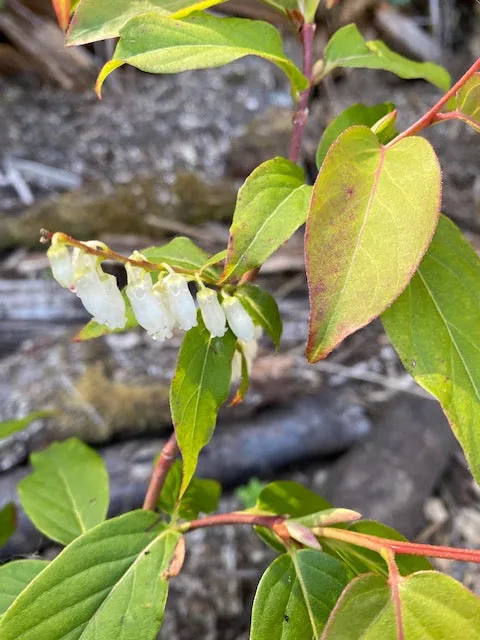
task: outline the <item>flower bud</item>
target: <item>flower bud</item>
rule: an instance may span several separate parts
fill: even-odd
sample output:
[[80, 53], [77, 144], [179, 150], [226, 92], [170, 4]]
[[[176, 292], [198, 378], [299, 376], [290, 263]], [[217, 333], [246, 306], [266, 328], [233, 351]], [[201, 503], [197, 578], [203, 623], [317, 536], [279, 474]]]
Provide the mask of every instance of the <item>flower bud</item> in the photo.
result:
[[218, 300], [218, 295], [214, 290], [207, 288], [202, 288], [197, 294], [197, 299], [205, 326], [212, 336], [217, 337], [222, 337], [226, 331], [226, 319], [225, 314]]
[[58, 240], [58, 234], [53, 234], [52, 243], [47, 252], [48, 257], [52, 271], [53, 276], [60, 286], [67, 288], [74, 292], [75, 289], [74, 267], [73, 269], [72, 259], [69, 248], [62, 242]]
[[234, 334], [240, 339], [248, 342], [254, 338], [255, 332], [255, 326], [250, 316], [237, 298], [230, 296], [226, 296], [223, 301], [222, 305], [229, 325]]
[[164, 282], [168, 296], [169, 306], [173, 316], [180, 327], [186, 331], [197, 325], [197, 312], [194, 300], [189, 290], [187, 282], [184, 277], [178, 274], [172, 273], [164, 277]]
[[155, 295], [151, 275], [142, 268], [133, 266], [127, 263], [126, 268], [127, 270], [128, 282], [126, 289], [126, 293], [130, 301], [136, 318], [140, 326], [144, 328], [153, 339], [163, 340], [172, 336], [169, 324], [167, 313], [159, 297]]

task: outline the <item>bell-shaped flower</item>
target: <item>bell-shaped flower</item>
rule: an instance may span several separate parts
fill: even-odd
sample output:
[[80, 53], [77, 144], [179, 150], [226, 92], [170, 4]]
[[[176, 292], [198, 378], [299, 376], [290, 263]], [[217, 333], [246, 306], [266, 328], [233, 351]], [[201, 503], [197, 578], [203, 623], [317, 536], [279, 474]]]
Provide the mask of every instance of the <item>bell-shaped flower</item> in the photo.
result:
[[224, 294], [224, 298], [222, 305], [224, 311], [229, 325], [234, 334], [240, 339], [248, 342], [254, 338], [255, 332], [255, 327], [252, 319], [239, 300], [235, 297]]
[[52, 271], [53, 276], [60, 286], [75, 291], [75, 279], [71, 253], [67, 245], [59, 239], [59, 234], [54, 234], [52, 238], [52, 242], [47, 252], [48, 257]]
[[163, 279], [166, 290], [168, 296], [169, 306], [173, 316], [177, 324], [186, 331], [197, 325], [197, 312], [195, 303], [192, 295], [189, 290], [187, 282], [183, 276], [175, 273], [171, 273]]
[[[168, 313], [163, 304], [159, 296], [155, 295], [151, 275], [145, 270], [127, 263], [126, 267], [128, 279], [128, 283], [126, 289], [126, 293], [130, 301], [135, 316], [140, 326], [144, 328], [152, 338], [161, 341], [172, 336]], [[136, 255], [132, 256], [136, 259]]]
[[217, 337], [222, 337], [226, 331], [226, 319], [225, 314], [219, 302], [217, 293], [213, 289], [202, 287], [197, 294], [197, 300], [205, 326], [212, 336]]
[[[252, 340], [248, 341], [239, 340], [240, 345], [246, 361], [248, 374], [250, 375], [254, 361], [258, 351], [258, 340], [261, 336], [263, 331], [261, 327], [257, 326], [255, 328], [255, 336]], [[242, 377], [242, 356], [240, 351], [236, 350], [232, 359], [231, 380], [232, 383], [239, 381]]]
[[107, 274], [101, 269], [99, 260], [97, 256], [88, 254], [79, 249], [75, 249], [72, 258], [75, 271], [76, 292], [86, 309], [97, 323], [107, 325], [111, 330], [124, 328], [126, 321], [126, 306], [123, 297], [118, 288], [116, 279], [113, 275]]

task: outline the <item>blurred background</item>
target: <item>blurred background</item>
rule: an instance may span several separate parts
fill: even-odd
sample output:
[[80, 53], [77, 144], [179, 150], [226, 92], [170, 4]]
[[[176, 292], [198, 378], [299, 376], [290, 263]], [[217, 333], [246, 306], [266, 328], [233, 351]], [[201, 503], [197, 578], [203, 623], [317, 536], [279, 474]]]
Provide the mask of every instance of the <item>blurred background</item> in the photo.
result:
[[[292, 108], [287, 81], [276, 68], [259, 59], [248, 58], [219, 69], [153, 77], [130, 68], [119, 70], [106, 81], [101, 103], [91, 90], [99, 67], [113, 54], [114, 41], [66, 50], [49, 0], [0, 0], [0, 421], [20, 418], [34, 411], [53, 410], [53, 415], [33, 421], [27, 429], [0, 441], [0, 505], [16, 499], [15, 485], [28, 471], [28, 453], [73, 434], [99, 448], [111, 475], [112, 515], [141, 505], [155, 456], [171, 428], [167, 395], [181, 335], [162, 345], [135, 331], [79, 344], [71, 340], [88, 319], [77, 299], [53, 282], [39, 237], [40, 228], [64, 231], [80, 239], [101, 239], [123, 254], [185, 234], [212, 254], [225, 247], [238, 186], [260, 162], [277, 155], [287, 155]], [[284, 322], [282, 345], [277, 355], [267, 340], [262, 341], [245, 403], [222, 409], [214, 442], [201, 455], [199, 475], [218, 479], [224, 486], [223, 510], [239, 509], [242, 500], [251, 500], [261, 483], [280, 478], [302, 482], [339, 506], [352, 507], [422, 542], [480, 547], [480, 494], [439, 408], [405, 373], [378, 322], [350, 337], [326, 361], [308, 366], [303, 355], [308, 319], [308, 307], [301, 232], [272, 257], [261, 271], [260, 283], [278, 298]], [[248, 638], [249, 605], [262, 570], [272, 556], [249, 529], [198, 530], [191, 535], [185, 570], [173, 582], [161, 638], [235, 640]], [[315, 45], [318, 55], [338, 26], [354, 21], [367, 38], [383, 38], [390, 47], [412, 58], [443, 63], [456, 78], [480, 55], [480, 4], [472, 0], [393, 1], [343, 0], [332, 12], [320, 11]], [[398, 106], [400, 129], [413, 122], [439, 98], [438, 90], [422, 82], [405, 82], [383, 71], [341, 70], [314, 91], [302, 159], [310, 180], [315, 180], [315, 149], [327, 123], [353, 102], [375, 103], [390, 100]], [[472, 244], [480, 250], [480, 185], [478, 137], [457, 121], [427, 131], [443, 165], [445, 211], [463, 230]], [[283, 31], [287, 53], [300, 62], [300, 47], [292, 27], [257, 0], [233, 0], [217, 7], [218, 12], [267, 19]], [[0, 561], [33, 553], [52, 558], [58, 551], [20, 516], [17, 533], [0, 552]], [[472, 565], [443, 561], [437, 565], [480, 594], [480, 571]], [[105, 265], [122, 280], [125, 276], [116, 264]]]

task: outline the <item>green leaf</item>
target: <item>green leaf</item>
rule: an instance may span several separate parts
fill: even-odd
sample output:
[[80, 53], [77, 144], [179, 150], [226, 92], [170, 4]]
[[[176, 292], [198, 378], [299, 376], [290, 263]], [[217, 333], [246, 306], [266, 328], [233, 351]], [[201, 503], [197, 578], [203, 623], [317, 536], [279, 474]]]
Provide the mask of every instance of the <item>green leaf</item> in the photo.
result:
[[305, 185], [304, 170], [285, 158], [277, 157], [263, 163], [252, 172], [238, 192], [237, 201], [230, 232], [225, 268], [221, 277], [223, 282], [228, 279], [240, 276], [249, 270], [259, 266], [286, 241], [305, 222], [312, 187]]
[[121, 333], [139, 326], [135, 316], [129, 299], [124, 290], [123, 289], [122, 294], [125, 301], [126, 309], [126, 323], [124, 327], [120, 329], [113, 329], [113, 330], [104, 324], [100, 324], [92, 319], [74, 336], [73, 341], [76, 342], [84, 341], [98, 338], [113, 333]]
[[235, 495], [242, 504], [245, 509], [253, 508], [256, 504], [258, 499], [261, 492], [264, 488], [265, 484], [256, 478], [250, 478], [247, 484], [239, 486], [235, 490]]
[[[252, 512], [277, 515], [284, 515], [292, 518], [296, 518], [327, 509], [331, 508], [332, 505], [321, 497], [300, 484], [290, 481], [279, 481], [268, 484], [260, 493], [257, 502], [254, 508], [249, 510]], [[285, 550], [283, 544], [271, 530], [261, 527], [255, 527], [255, 531], [264, 542], [277, 551], [282, 552]]]
[[315, 18], [317, 10], [322, 0], [298, 0], [298, 4], [305, 18], [305, 22], [311, 23], [315, 22]]
[[[216, 281], [219, 276], [219, 271], [211, 266], [206, 266], [210, 259], [210, 256], [187, 237], [178, 236], [174, 239], [165, 245], [150, 247], [141, 251], [147, 260], [155, 264], [168, 263], [171, 267], [192, 270], [202, 270], [204, 275]], [[219, 253], [214, 258], [218, 257]]]
[[445, 92], [450, 88], [451, 80], [449, 73], [442, 66], [428, 62], [417, 62], [404, 57], [392, 51], [380, 40], [366, 41], [353, 23], [341, 28], [332, 36], [325, 49], [323, 77], [338, 67], [381, 69], [391, 72], [404, 79], [423, 79], [437, 86]]
[[75, 540], [41, 572], [19, 596], [0, 620], [0, 637], [4, 640], [67, 640], [111, 640], [115, 638], [134, 638], [138, 640], [153, 640], [161, 624], [167, 596], [169, 568], [181, 536], [158, 522], [158, 516], [152, 512], [135, 511], [104, 522]]
[[182, 477], [182, 464], [180, 460], [176, 460], [169, 471], [160, 496], [157, 505], [163, 511], [171, 515], [177, 513], [182, 519], [191, 520], [198, 518], [200, 513], [210, 513], [216, 510], [221, 493], [221, 485], [216, 481], [208, 479], [193, 478], [183, 497], [180, 499], [180, 492]]
[[181, 18], [192, 12], [204, 9], [221, 3], [226, 0], [107, 0], [101, 2], [97, 0], [81, 0], [71, 22], [67, 37], [67, 44], [78, 45], [119, 36], [122, 28], [130, 19], [146, 13], [155, 12], [160, 15]]
[[[322, 544], [326, 552], [331, 553], [347, 565], [355, 575], [371, 572], [388, 577], [388, 568], [382, 557], [376, 552], [329, 538], [328, 540], [322, 540]], [[355, 532], [393, 540], [403, 541], [407, 540], [404, 536], [394, 529], [382, 523], [371, 520], [360, 520], [342, 528]], [[401, 575], [408, 575], [415, 572], [432, 569], [430, 562], [424, 557], [401, 554], [397, 556], [396, 561]]]
[[236, 343], [236, 339], [230, 330], [221, 338], [212, 337], [205, 327], [199, 313], [198, 325], [187, 333], [180, 349], [177, 366], [170, 390], [170, 403], [172, 418], [183, 461], [183, 477], [180, 496], [183, 496], [194, 474], [201, 449], [210, 441], [215, 427], [218, 409], [228, 396], [231, 376], [231, 365]]
[[269, 484], [261, 491], [255, 509], [260, 513], [289, 516], [289, 517], [296, 518], [327, 509], [331, 508], [331, 504], [321, 497], [300, 484], [292, 481], [277, 481]]
[[17, 560], [0, 566], [0, 617], [5, 612], [15, 599], [32, 580], [48, 565], [47, 561], [32, 559], [26, 560]]
[[257, 55], [280, 67], [287, 74], [295, 91], [301, 91], [307, 88], [309, 82], [291, 60], [286, 57], [283, 51], [280, 33], [269, 23], [238, 18], [220, 18], [201, 13], [195, 14], [180, 21], [154, 13], [149, 13], [132, 19], [121, 29], [120, 38], [113, 59], [104, 66], [97, 81], [97, 93], [99, 93], [104, 80], [119, 63], [128, 63], [144, 71], [152, 73], [175, 73], [188, 70], [218, 67], [250, 55]]
[[381, 318], [392, 343], [406, 368], [419, 384], [439, 400], [456, 436], [464, 450], [472, 472], [476, 479], [480, 481], [480, 340], [478, 329], [480, 322], [480, 263], [479, 258], [452, 222], [442, 215], [433, 241], [409, 287]]
[[310, 363], [325, 358], [342, 340], [380, 315], [405, 289], [429, 245], [438, 221], [441, 196], [441, 172], [438, 160], [429, 142], [419, 137], [408, 137], [389, 147], [383, 147], [369, 128], [355, 125], [343, 133], [329, 151], [315, 184], [307, 223], [305, 242], [306, 264], [310, 301], [310, 325], [307, 354]]
[[467, 80], [467, 81], [456, 94], [456, 103], [458, 111], [464, 116], [463, 118], [466, 123], [480, 133], [480, 72], [477, 72]]
[[16, 528], [17, 517], [15, 505], [13, 503], [9, 503], [0, 509], [0, 548], [4, 545], [14, 532]]
[[71, 438], [65, 441], [53, 444], [45, 450], [31, 455], [30, 460], [34, 469], [33, 473], [21, 480], [18, 486], [19, 497], [23, 508], [38, 529], [48, 537], [63, 544], [68, 544], [77, 537], [104, 520], [108, 509], [109, 496], [108, 475], [101, 457], [93, 450], [75, 438]]
[[[330, 147], [343, 131], [354, 125], [364, 125], [370, 128], [386, 115], [394, 111], [395, 107], [392, 102], [386, 102], [378, 105], [368, 106], [361, 104], [354, 104], [342, 112], [328, 125], [323, 134], [318, 147], [316, 157], [316, 163], [318, 168], [320, 168]], [[387, 130], [377, 137], [384, 145], [396, 136], [397, 132], [394, 128]]]
[[278, 306], [274, 298], [264, 290], [255, 285], [246, 284], [237, 288], [235, 294], [238, 297], [256, 325], [260, 325], [266, 332], [278, 349], [282, 333], [282, 322]]
[[24, 429], [35, 420], [53, 415], [53, 410], [42, 410], [33, 412], [24, 417], [24, 418], [0, 422], [0, 439], [5, 438], [15, 433]]
[[297, 0], [261, 0], [266, 4], [270, 5], [279, 11], [285, 14], [290, 11], [298, 10], [298, 4]]
[[[378, 576], [362, 576], [351, 582], [342, 595], [330, 618], [322, 636], [322, 640], [389, 640], [396, 640], [401, 637], [407, 640], [423, 640], [427, 637], [433, 640], [451, 640], [456, 637], [465, 640], [477, 640], [480, 621], [480, 600], [472, 593], [449, 576], [431, 571], [415, 573], [401, 580], [398, 586], [398, 595], [392, 599], [391, 591], [385, 579]], [[399, 611], [394, 610], [397, 603]]]
[[347, 581], [344, 569], [341, 564], [325, 554], [312, 550], [301, 550], [291, 555], [287, 554], [281, 555], [267, 568], [258, 586], [253, 606], [250, 640], [306, 640], [311, 637], [318, 639], [327, 620]]

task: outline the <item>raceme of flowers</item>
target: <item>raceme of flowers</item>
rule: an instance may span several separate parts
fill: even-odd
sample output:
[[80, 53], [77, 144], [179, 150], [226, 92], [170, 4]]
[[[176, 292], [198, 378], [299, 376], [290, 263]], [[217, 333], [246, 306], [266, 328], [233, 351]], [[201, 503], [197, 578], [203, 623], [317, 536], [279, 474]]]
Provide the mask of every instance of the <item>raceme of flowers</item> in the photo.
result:
[[[165, 265], [168, 275], [160, 276], [154, 284], [150, 271], [127, 262], [127, 285], [125, 291], [139, 325], [154, 339], [161, 341], [171, 337], [174, 327], [187, 331], [197, 325], [197, 306], [188, 286], [187, 278]], [[126, 304], [114, 276], [104, 272], [101, 267], [102, 258], [76, 247], [72, 250], [66, 245], [62, 234], [54, 234], [47, 253], [54, 277], [61, 286], [75, 293], [96, 322], [106, 325], [111, 330], [124, 328], [126, 323]], [[251, 317], [237, 298], [222, 291], [220, 304], [218, 293], [198, 280], [199, 288], [196, 298], [205, 326], [213, 337], [223, 337], [228, 325], [232, 331], [242, 342], [243, 351], [249, 355], [257, 349], [251, 343], [256, 341], [255, 327]], [[109, 250], [102, 242], [90, 241], [83, 244], [95, 249]], [[130, 258], [137, 262], [146, 260], [140, 252], [134, 252]]]

